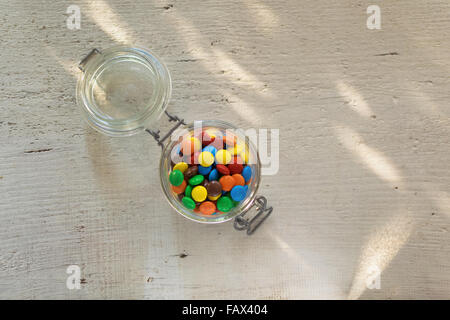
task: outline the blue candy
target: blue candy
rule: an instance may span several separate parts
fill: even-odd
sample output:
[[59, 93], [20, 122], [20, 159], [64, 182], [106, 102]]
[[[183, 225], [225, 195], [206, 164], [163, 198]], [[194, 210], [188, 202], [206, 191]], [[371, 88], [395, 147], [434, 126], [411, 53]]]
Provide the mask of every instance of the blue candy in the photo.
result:
[[212, 166], [207, 167], [199, 166], [198, 165], [198, 170], [199, 174], [204, 175], [205, 175], [209, 174], [212, 168]]
[[242, 173], [241, 173], [245, 180], [245, 182], [247, 182], [251, 179], [252, 175], [252, 170], [250, 166], [245, 166], [243, 169]]
[[202, 151], [205, 152], [211, 152], [213, 155], [214, 156], [216, 155], [217, 149], [213, 146], [209, 145], [209, 146], [204, 147]]
[[211, 181], [218, 180], [219, 178], [219, 173], [217, 169], [213, 169], [209, 174], [208, 180]]
[[241, 186], [238, 185], [233, 187], [230, 193], [231, 197], [234, 201], [241, 201], [245, 198], [247, 191], [245, 187]]

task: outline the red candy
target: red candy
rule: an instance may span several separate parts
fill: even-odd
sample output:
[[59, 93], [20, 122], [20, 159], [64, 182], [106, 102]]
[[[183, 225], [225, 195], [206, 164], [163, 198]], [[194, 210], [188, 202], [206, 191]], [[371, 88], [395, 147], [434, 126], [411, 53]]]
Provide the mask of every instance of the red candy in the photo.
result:
[[191, 161], [186, 163], [190, 164], [198, 164], [198, 158], [201, 152], [195, 152], [195, 153], [189, 156], [189, 160], [187, 161]]
[[219, 172], [220, 173], [223, 175], [230, 175], [230, 171], [228, 167], [227, 169], [227, 166], [221, 164], [217, 164], [216, 167], [216, 168]]
[[228, 168], [232, 176], [234, 174], [239, 174], [241, 173], [243, 169], [243, 165], [241, 164], [240, 164], [233, 163], [228, 165]]
[[243, 164], [243, 161], [240, 156], [234, 156], [231, 161], [230, 164]]
[[215, 141], [215, 137], [211, 137], [207, 132], [203, 132], [202, 135], [202, 146], [204, 147], [214, 142]]

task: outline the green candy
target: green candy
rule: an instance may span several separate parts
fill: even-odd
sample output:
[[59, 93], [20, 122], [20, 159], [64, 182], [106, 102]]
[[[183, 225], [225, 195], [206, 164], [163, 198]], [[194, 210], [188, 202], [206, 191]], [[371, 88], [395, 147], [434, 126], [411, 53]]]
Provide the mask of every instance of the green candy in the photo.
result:
[[191, 210], [195, 209], [196, 205], [194, 201], [194, 200], [189, 197], [186, 197], [186, 196], [182, 198], [182, 202], [187, 208]]
[[175, 170], [170, 173], [169, 178], [170, 183], [174, 186], [177, 186], [181, 185], [184, 179], [184, 177], [183, 173], [179, 170]]
[[191, 193], [193, 188], [191, 185], [188, 185], [186, 188], [184, 194], [185, 192], [185, 196], [190, 197], [191, 197]]
[[227, 212], [231, 210], [233, 206], [233, 202], [230, 197], [225, 196], [223, 196], [219, 198], [217, 202], [217, 209], [222, 212]]
[[189, 184], [193, 186], [198, 185], [204, 181], [204, 176], [199, 174], [200, 175], [195, 175], [194, 177], [190, 178], [188, 182], [189, 182]]

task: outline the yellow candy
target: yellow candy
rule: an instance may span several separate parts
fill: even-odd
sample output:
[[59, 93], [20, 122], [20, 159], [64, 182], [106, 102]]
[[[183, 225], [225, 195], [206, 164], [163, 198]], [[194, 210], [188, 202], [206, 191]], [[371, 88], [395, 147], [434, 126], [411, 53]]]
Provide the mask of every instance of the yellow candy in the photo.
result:
[[250, 152], [248, 146], [245, 146], [247, 147], [240, 152], [240, 156], [244, 164], [247, 164], [249, 161], [250, 156]]
[[224, 164], [224, 165], [228, 164], [231, 160], [232, 156], [230, 152], [224, 149], [223, 149], [216, 151], [216, 155], [215, 157], [217, 164]]
[[198, 161], [200, 165], [204, 167], [208, 167], [212, 165], [214, 162], [214, 157], [212, 153], [207, 151], [204, 151], [203, 153], [202, 151], [198, 157]]
[[207, 191], [205, 187], [201, 186], [196, 186], [193, 190], [192, 189], [191, 196], [196, 202], [202, 202], [206, 199], [207, 195]]
[[182, 172], [183, 174], [186, 169], [187, 171], [188, 165], [188, 164], [184, 162], [179, 162], [181, 163], [177, 163], [173, 168], [173, 170], [178, 170]]
[[208, 199], [212, 201], [214, 201], [220, 198], [221, 197], [220, 193], [218, 196], [212, 196], [208, 195]]
[[233, 148], [226, 149], [229, 150], [232, 155], [237, 155], [241, 153], [243, 149], [243, 145], [241, 144], [235, 144]]

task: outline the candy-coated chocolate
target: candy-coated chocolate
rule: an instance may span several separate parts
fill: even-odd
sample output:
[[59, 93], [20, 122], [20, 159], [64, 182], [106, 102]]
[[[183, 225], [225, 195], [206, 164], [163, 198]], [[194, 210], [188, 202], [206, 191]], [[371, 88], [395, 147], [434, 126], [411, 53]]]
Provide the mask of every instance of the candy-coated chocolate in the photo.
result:
[[217, 166], [216, 164], [216, 169], [218, 170], [220, 174], [225, 175], [229, 175], [230, 173], [230, 171], [227, 166], [218, 164]]
[[212, 137], [207, 131], [203, 131], [202, 134], [202, 146], [207, 146], [213, 142], [215, 140], [215, 136]]
[[213, 156], [215, 156], [217, 151], [217, 150], [214, 146], [210, 145], [209, 145], [205, 147], [204, 147], [202, 151], [205, 152], [209, 152], [213, 154]]
[[182, 202], [186, 207], [187, 208], [191, 210], [195, 209], [196, 205], [194, 201], [194, 200], [189, 197], [185, 197], [187, 196], [183, 197]]
[[211, 139], [214, 139], [219, 136], [219, 137], [221, 136], [221, 132], [217, 129], [213, 128], [209, 128], [205, 130], [204, 133], [205, 134], [209, 135]]
[[181, 194], [185, 191], [187, 184], [185, 180], [183, 180], [181, 185], [177, 186], [172, 185], [171, 187], [173, 191], [177, 194]]
[[206, 187], [209, 196], [210, 194], [212, 197], [219, 196], [221, 195], [222, 191], [222, 184], [217, 181], [210, 181]]
[[200, 151], [202, 146], [200, 141], [198, 138], [194, 137], [184, 137], [181, 146], [181, 152], [182, 150], [183, 154], [188, 155], [192, 154], [195, 152]]
[[216, 206], [213, 202], [209, 201], [206, 201], [199, 205], [200, 212], [206, 215], [212, 215], [216, 210]]
[[234, 201], [241, 201], [245, 198], [246, 194], [246, 191], [244, 186], [240, 186], [234, 186], [231, 191], [230, 193], [231, 197]]
[[233, 164], [235, 163], [227, 165], [229, 170], [231, 175], [235, 174], [239, 174], [241, 173], [243, 169], [243, 165], [241, 164]]
[[218, 199], [223, 195], [220, 194], [216, 196], [214, 196], [208, 195], [208, 199], [212, 201], [216, 201]]
[[188, 163], [192, 165], [196, 164], [195, 165], [199, 164], [198, 158], [201, 152], [194, 152], [190, 157], [188, 161], [190, 162]]
[[245, 185], [245, 181], [244, 177], [240, 174], [233, 174], [232, 176], [233, 180], [234, 178], [235, 186], [238, 185], [243, 186]]
[[224, 140], [227, 146], [234, 146], [237, 142], [237, 136], [232, 133], [231, 132], [227, 130], [226, 134], [224, 138]]
[[173, 170], [178, 170], [182, 172], [183, 174], [188, 168], [188, 164], [184, 162], [180, 162], [176, 164], [173, 168]]
[[245, 149], [240, 153], [240, 156], [244, 164], [248, 164], [249, 162], [250, 153], [248, 149], [249, 148]]
[[219, 176], [219, 173], [217, 169], [212, 169], [210, 173], [209, 174], [208, 178], [210, 181], [217, 180], [218, 180]]
[[241, 153], [243, 149], [243, 145], [241, 144], [236, 144], [232, 147], [227, 148], [228, 151], [233, 155], [237, 155]]
[[190, 167], [184, 172], [184, 178], [188, 180], [198, 174], [198, 166], [194, 165]]
[[173, 191], [184, 206], [195, 213], [206, 215], [224, 214], [237, 206], [247, 197], [253, 174], [251, 167], [247, 165], [249, 161], [249, 146], [231, 130], [225, 130], [212, 127], [208, 127], [202, 130], [193, 131], [178, 140], [178, 145], [174, 146], [170, 154], [175, 159], [171, 161], [171, 171], [168, 176]]
[[233, 188], [234, 184], [234, 180], [231, 176], [227, 175], [226, 176], [222, 176], [219, 180], [219, 181], [222, 186], [222, 190], [225, 191], [229, 191]]
[[210, 145], [215, 147], [217, 149], [215, 150], [220, 150], [224, 148], [225, 145], [223, 140], [222, 137], [216, 137], [215, 139]]
[[193, 186], [198, 185], [202, 183], [204, 179], [204, 176], [202, 175], [195, 175], [194, 177], [190, 178], [188, 182], [189, 182], [189, 184]]
[[248, 182], [251, 178], [252, 174], [252, 170], [250, 166], [245, 166], [242, 171], [242, 173], [241, 173], [245, 180], [245, 182]]
[[198, 166], [198, 173], [203, 175], [207, 175], [211, 172], [212, 168], [212, 166], [206, 167], [202, 166]]
[[233, 156], [232, 159], [229, 164], [242, 164], [244, 163], [241, 157], [239, 156]]
[[179, 170], [173, 170], [169, 175], [169, 179], [170, 183], [174, 186], [178, 186], [181, 185], [184, 180], [184, 176], [182, 172]]
[[205, 187], [201, 186], [197, 186], [195, 187], [194, 187], [191, 193], [192, 199], [196, 201], [197, 202], [203, 202], [207, 197], [207, 191]]
[[217, 200], [217, 209], [222, 212], [228, 212], [232, 209], [233, 205], [231, 198], [228, 197], [228, 196], [224, 196]]
[[184, 190], [184, 195], [188, 197], [191, 197], [191, 193], [193, 188], [192, 186], [188, 184], [186, 187], [185, 192]]
[[211, 152], [207, 151], [202, 151], [198, 157], [198, 162], [201, 166], [206, 167], [210, 167], [214, 162], [215, 157], [214, 156]]
[[231, 161], [232, 157], [230, 152], [225, 149], [221, 149], [216, 152], [215, 160], [217, 164], [221, 164], [225, 165], [227, 164]]

